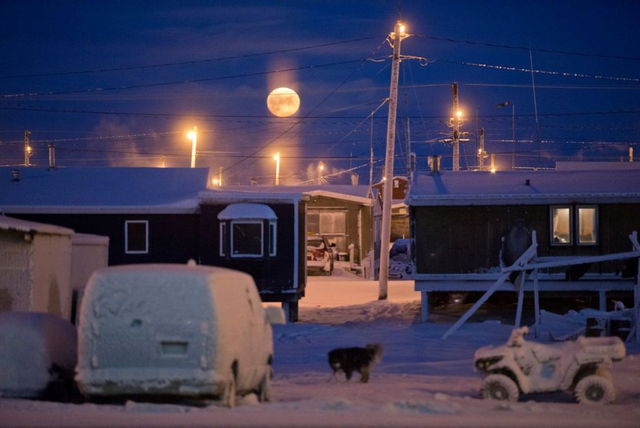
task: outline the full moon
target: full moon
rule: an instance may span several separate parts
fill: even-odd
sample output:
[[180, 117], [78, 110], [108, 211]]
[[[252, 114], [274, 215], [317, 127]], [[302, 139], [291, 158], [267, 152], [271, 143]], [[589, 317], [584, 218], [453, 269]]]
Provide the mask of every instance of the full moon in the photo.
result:
[[294, 114], [298, 111], [300, 104], [300, 99], [297, 93], [291, 89], [283, 87], [272, 90], [267, 99], [267, 106], [271, 113], [279, 117], [288, 117]]

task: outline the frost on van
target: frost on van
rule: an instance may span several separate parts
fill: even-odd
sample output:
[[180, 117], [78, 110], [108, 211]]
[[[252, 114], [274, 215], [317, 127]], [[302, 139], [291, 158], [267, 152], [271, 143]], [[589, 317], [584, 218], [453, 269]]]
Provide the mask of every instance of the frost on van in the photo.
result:
[[9, 312], [0, 314], [0, 396], [15, 397], [38, 397], [44, 392], [50, 382], [66, 378], [72, 375], [76, 362], [77, 336], [74, 326], [67, 321], [52, 314], [27, 312]]
[[238, 377], [236, 389], [254, 388], [261, 380], [273, 351], [271, 328], [266, 319], [255, 284], [249, 275], [221, 268], [174, 265], [140, 265], [102, 269], [93, 274], [87, 287], [80, 314], [78, 368], [76, 378], [85, 393], [101, 395], [152, 394], [171, 394], [189, 396], [221, 394], [233, 376], [233, 366], [252, 371], [252, 376]]

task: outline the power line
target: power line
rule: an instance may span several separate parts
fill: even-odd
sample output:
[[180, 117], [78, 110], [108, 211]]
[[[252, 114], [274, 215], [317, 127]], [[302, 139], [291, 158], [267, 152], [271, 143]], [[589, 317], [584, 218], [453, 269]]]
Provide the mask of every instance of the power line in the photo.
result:
[[593, 57], [611, 59], [629, 60], [640, 61], [640, 57], [634, 57], [615, 55], [609, 55], [597, 53], [592, 53], [572, 51], [555, 50], [540, 48], [533, 48], [518, 46], [472, 41], [432, 36], [418, 35], [414, 35], [415, 37], [422, 38], [426, 38], [434, 40], [473, 45], [477, 45], [489, 47], [538, 52], [558, 54], [582, 56], [585, 57]]
[[100, 69], [77, 71], [58, 72], [31, 74], [14, 75], [0, 76], [0, 79], [56, 76], [86, 74], [121, 71], [126, 71], [143, 69], [158, 68], [172, 66], [200, 64], [227, 60], [253, 58], [253, 57], [271, 55], [319, 48], [370, 40], [381, 36], [372, 36], [370, 37], [360, 38], [343, 41], [313, 45], [302, 47], [269, 51], [257, 53], [205, 59], [201, 60], [194, 60], [178, 62], [163, 63], [147, 65]]
[[103, 88], [92, 88], [64, 91], [52, 91], [25, 93], [3, 94], [2, 98], [8, 99], [52, 95], [70, 94], [99, 92], [134, 89], [192, 83], [197, 83], [247, 77], [259, 76], [271, 74], [314, 69], [363, 62], [367, 62], [368, 58], [359, 59], [329, 63], [314, 65], [290, 68], [279, 70], [273, 70], [251, 73], [222, 76], [205, 78], [163, 82], [147, 84], [127, 85]]

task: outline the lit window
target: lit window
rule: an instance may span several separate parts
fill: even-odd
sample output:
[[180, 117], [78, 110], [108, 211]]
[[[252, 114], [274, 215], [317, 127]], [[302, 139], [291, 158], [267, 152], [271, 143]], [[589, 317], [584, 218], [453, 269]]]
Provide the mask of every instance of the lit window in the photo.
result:
[[231, 257], [263, 257], [263, 223], [260, 221], [231, 221], [231, 235], [230, 239], [231, 243]]
[[125, 254], [148, 254], [148, 221], [125, 221]]
[[222, 222], [220, 224], [220, 239], [219, 252], [220, 256], [226, 256], [225, 248], [226, 236], [226, 223]]
[[276, 231], [277, 231], [275, 222], [271, 221], [269, 224], [269, 256], [275, 256], [276, 254], [277, 242], [277, 238]]
[[570, 245], [572, 242], [571, 235], [572, 237], [571, 228], [571, 207], [551, 207], [552, 215], [552, 226], [551, 230], [552, 234], [552, 245]]
[[394, 180], [394, 188], [399, 188], [399, 180], [395, 179], [397, 180]]
[[578, 207], [578, 244], [597, 244], [597, 207]]

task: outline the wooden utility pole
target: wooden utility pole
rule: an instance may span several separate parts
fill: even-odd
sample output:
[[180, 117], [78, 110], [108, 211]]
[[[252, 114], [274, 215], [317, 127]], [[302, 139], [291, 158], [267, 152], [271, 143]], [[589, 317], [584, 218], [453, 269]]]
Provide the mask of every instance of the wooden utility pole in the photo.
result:
[[485, 128], [480, 128], [479, 132], [480, 138], [480, 147], [478, 153], [479, 163], [479, 167], [480, 171], [484, 171], [485, 167], [484, 166], [484, 160], [487, 156], [487, 154], [485, 150], [484, 129]]
[[389, 37], [392, 43], [393, 50], [388, 117], [386, 145], [385, 170], [383, 186], [383, 201], [381, 234], [380, 238], [381, 244], [379, 282], [379, 300], [386, 300], [388, 292], [388, 282], [390, 239], [391, 207], [392, 201], [392, 186], [394, 166], [394, 151], [396, 123], [399, 71], [401, 46], [402, 39], [406, 37], [403, 24], [399, 20], [395, 26], [394, 31]]
[[453, 94], [453, 114], [454, 116], [452, 120], [453, 132], [452, 138], [453, 146], [453, 171], [459, 171], [460, 160], [459, 156], [460, 156], [459, 146], [460, 142], [460, 135], [459, 131], [460, 123], [459, 100], [458, 95], [458, 84], [455, 82], [451, 85]]
[[30, 148], [29, 137], [32, 131], [26, 130], [25, 129], [24, 136], [24, 166], [29, 168], [30, 164], [30, 158], [32, 151], [31, 146]]

